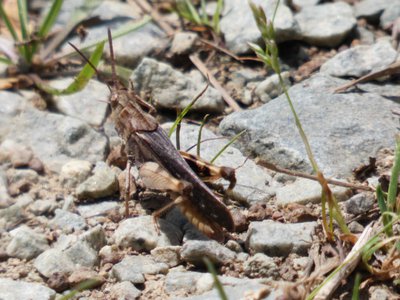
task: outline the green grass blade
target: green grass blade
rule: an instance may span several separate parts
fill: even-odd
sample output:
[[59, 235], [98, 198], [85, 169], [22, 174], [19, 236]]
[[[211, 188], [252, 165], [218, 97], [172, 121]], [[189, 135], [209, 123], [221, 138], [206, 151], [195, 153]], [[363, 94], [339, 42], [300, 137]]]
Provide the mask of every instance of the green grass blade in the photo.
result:
[[12, 63], [12, 61], [6, 57], [2, 56], [0, 56], [0, 63], [6, 64], [7, 65], [11, 65]]
[[196, 150], [197, 156], [200, 157], [201, 140], [202, 135], [202, 131], [204, 126], [206, 122], [208, 117], [209, 117], [209, 114], [206, 114], [203, 119], [199, 129], [198, 137], [197, 141]]
[[60, 300], [67, 300], [71, 299], [79, 293], [85, 290], [87, 290], [95, 287], [99, 285], [100, 282], [98, 280], [94, 279], [88, 279], [79, 284], [69, 293], [61, 297]]
[[[75, 93], [83, 89], [96, 72], [87, 62], [82, 70], [70, 85], [66, 88], [62, 90], [55, 89], [45, 85], [41, 84], [38, 87], [48, 93], [55, 95], [66, 95]], [[89, 59], [92, 64], [96, 67], [99, 63], [102, 55], [105, 42], [99, 43]]]
[[185, 116], [190, 110], [197, 101], [197, 100], [201, 98], [208, 88], [209, 87], [209, 83], [207, 83], [206, 87], [185, 107], [183, 111], [179, 114], [171, 128], [168, 134], [169, 137], [171, 137], [172, 133], [173, 133], [178, 125], [179, 124], [180, 124], [182, 120]]
[[242, 134], [246, 132], [246, 130], [243, 130], [237, 134], [222, 148], [214, 157], [210, 162], [212, 164], [229, 146], [239, 138]]
[[393, 212], [397, 210], [397, 213], [400, 213], [400, 207], [396, 208], [396, 202], [397, 190], [398, 180], [400, 172], [400, 136], [396, 136], [396, 144], [395, 157], [394, 164], [392, 168], [391, 176], [388, 190], [387, 207], [390, 212]]
[[203, 260], [207, 267], [208, 271], [212, 276], [214, 281], [214, 284], [217, 290], [221, 300], [228, 300], [228, 298], [222, 285], [218, 278], [215, 268], [211, 261], [206, 257], [204, 257]]
[[[20, 20], [21, 33], [23, 42], [27, 42], [30, 38], [28, 28], [28, 19], [27, 4], [26, 0], [17, 0], [18, 10], [19, 22]], [[24, 55], [27, 62], [29, 63], [31, 62], [31, 58], [30, 47], [28, 44], [24, 44], [22, 47], [24, 50]]]
[[351, 300], [359, 300], [359, 289], [361, 281], [361, 273], [357, 272], [355, 278], [353, 290], [352, 296]]
[[63, 0], [54, 0], [52, 5], [49, 11], [43, 20], [43, 21], [39, 29], [38, 34], [39, 37], [44, 37], [48, 34], [55, 22], [59, 14], [61, 8], [63, 4]]
[[4, 10], [3, 3], [3, 1], [1, 1], [0, 4], [0, 16], [1, 18], [4, 22], [8, 30], [11, 34], [15, 42], [19, 41], [19, 38], [10, 20]]
[[213, 15], [212, 22], [212, 27], [214, 31], [216, 34], [220, 34], [220, 19], [224, 5], [224, 1], [222, 0], [218, 0], [216, 9]]
[[376, 193], [378, 205], [379, 208], [382, 216], [382, 221], [386, 229], [385, 232], [387, 236], [392, 236], [393, 232], [391, 227], [386, 227], [389, 223], [391, 221], [389, 215], [385, 214], [388, 211], [385, 199], [385, 197], [384, 193], [380, 184], [379, 184], [376, 189]]

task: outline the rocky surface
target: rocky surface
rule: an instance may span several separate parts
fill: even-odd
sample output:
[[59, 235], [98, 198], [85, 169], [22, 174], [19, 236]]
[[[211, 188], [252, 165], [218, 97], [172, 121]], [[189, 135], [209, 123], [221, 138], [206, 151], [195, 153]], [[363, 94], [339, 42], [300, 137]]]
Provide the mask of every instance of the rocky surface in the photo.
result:
[[[145, 22], [136, 30], [117, 38], [117, 30], [133, 22], [140, 22], [145, 13], [133, 2], [107, 0], [95, 5], [83, 0], [76, 0], [63, 6], [55, 27], [64, 30], [79, 9], [90, 17], [81, 36], [71, 33], [66, 39], [80, 48], [106, 36], [106, 28], [112, 28], [117, 63], [122, 66], [125, 79], [131, 79], [136, 92], [157, 109], [156, 118], [168, 132], [177, 110], [182, 110], [206, 86], [207, 80], [190, 62], [190, 54], [198, 55], [225, 90], [239, 103], [242, 111], [234, 112], [224, 101], [221, 91], [210, 85], [180, 127], [180, 147], [196, 155], [200, 125], [205, 113], [211, 114], [201, 134], [200, 158], [210, 162], [233, 136], [243, 131], [242, 135], [215, 160], [215, 165], [235, 169], [236, 183], [232, 191], [226, 192], [230, 182], [218, 176], [204, 179], [221, 198], [227, 193], [226, 205], [234, 218], [235, 232], [224, 232], [224, 241], [220, 243], [209, 239], [183, 216], [181, 205], [164, 212], [157, 221], [150, 214], [168, 203], [168, 193], [151, 191], [145, 188], [136, 168], [130, 170], [133, 178], [128, 218], [124, 213], [125, 160], [122, 156], [115, 163], [112, 151], [122, 144], [115, 129], [108, 102], [110, 92], [103, 78], [92, 79], [81, 92], [67, 96], [48, 96], [29, 90], [18, 89], [0, 92], [0, 299], [23, 300], [59, 299], [79, 284], [92, 284], [78, 295], [83, 299], [220, 299], [214, 280], [204, 264], [205, 256], [212, 262], [228, 299], [262, 299], [293, 298], [299, 284], [328, 274], [310, 274], [311, 262], [318, 263], [346, 253], [351, 245], [344, 242], [338, 251], [334, 243], [327, 245], [321, 224], [321, 188], [317, 182], [269, 171], [255, 162], [255, 157], [284, 168], [308, 173], [312, 171], [278, 77], [256, 62], [236, 62], [231, 55], [253, 55], [247, 42], [261, 43], [261, 36], [247, 1], [227, 0], [220, 19], [221, 39], [212, 40], [218, 47], [207, 45], [203, 39], [211, 41], [213, 35], [202, 26], [185, 23], [183, 28], [176, 13], [166, 13], [170, 8], [159, 1], [151, 1], [161, 16]], [[380, 174], [388, 174], [394, 155], [384, 148], [393, 148], [398, 130], [399, 92], [397, 78], [389, 78], [359, 84], [344, 93], [333, 93], [335, 89], [350, 80], [384, 68], [398, 60], [395, 37], [400, 8], [398, 1], [340, 1], [294, 0], [280, 2], [274, 22], [282, 67], [282, 76], [324, 176], [357, 182], [351, 172], [372, 157], [378, 157], [376, 174], [366, 180], [376, 186]], [[374, 193], [331, 186], [352, 233], [361, 233], [369, 222], [379, 215]], [[397, 290], [388, 280], [361, 290], [365, 299], [398, 298]], [[77, 62], [63, 59], [58, 77], [47, 82], [54, 87], [63, 88], [72, 80], [71, 74], [63, 78], [63, 70]], [[254, 0], [272, 18], [277, 0]], [[47, 1], [30, 1], [29, 6], [42, 14], [49, 8]], [[351, 288], [344, 286], [334, 299], [345, 298]], [[206, 11], [211, 17], [215, 10], [215, 2], [207, 2]], [[66, 42], [59, 48], [62, 53], [71, 52], [71, 47]], [[0, 74], [6, 77], [5, 68], [0, 64]], [[165, 24], [172, 28], [172, 33], [165, 32]], [[209, 212], [200, 209], [199, 213], [207, 217]], [[175, 131], [170, 138], [176, 143]], [[335, 225], [337, 237], [341, 234]]]

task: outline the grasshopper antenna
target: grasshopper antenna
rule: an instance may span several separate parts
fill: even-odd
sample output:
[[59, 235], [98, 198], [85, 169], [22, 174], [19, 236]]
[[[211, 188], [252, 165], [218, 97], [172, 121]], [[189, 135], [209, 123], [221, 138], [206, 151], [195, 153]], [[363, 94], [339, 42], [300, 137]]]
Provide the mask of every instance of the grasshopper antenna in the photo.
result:
[[89, 59], [74, 45], [72, 43], [68, 42], [69, 45], [83, 58], [85, 62], [89, 64], [95, 72], [98, 77], [99, 75], [99, 73], [97, 69]]
[[107, 29], [109, 45], [111, 63], [112, 75], [112, 81], [114, 86], [116, 86], [117, 82], [118, 82], [116, 73], [115, 62], [115, 58], [114, 54], [112, 38], [111, 29], [109, 28]]

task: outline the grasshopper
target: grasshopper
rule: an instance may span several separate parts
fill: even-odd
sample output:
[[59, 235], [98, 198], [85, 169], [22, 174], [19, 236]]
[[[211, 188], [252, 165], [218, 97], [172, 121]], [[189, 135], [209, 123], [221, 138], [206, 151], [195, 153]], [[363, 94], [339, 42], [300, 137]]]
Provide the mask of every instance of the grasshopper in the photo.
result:
[[[172, 198], [172, 202], [154, 213], [153, 215], [156, 225], [159, 216], [173, 205], [178, 206], [182, 212], [192, 224], [209, 237], [219, 240], [223, 240], [223, 231], [222, 227], [229, 231], [234, 231], [234, 222], [229, 210], [214, 194], [209, 188], [196, 174], [182, 157], [158, 123], [150, 113], [154, 108], [139, 98], [134, 92], [132, 88], [127, 89], [117, 78], [111, 31], [108, 30], [112, 75], [112, 80], [109, 86], [111, 93], [110, 99], [111, 115], [117, 132], [124, 142], [124, 147], [128, 158], [126, 167], [127, 171], [125, 197], [125, 204], [130, 196], [130, 169], [133, 164], [139, 167], [139, 175], [146, 187], [157, 190], [167, 190]], [[130, 213], [126, 203], [126, 214]]]

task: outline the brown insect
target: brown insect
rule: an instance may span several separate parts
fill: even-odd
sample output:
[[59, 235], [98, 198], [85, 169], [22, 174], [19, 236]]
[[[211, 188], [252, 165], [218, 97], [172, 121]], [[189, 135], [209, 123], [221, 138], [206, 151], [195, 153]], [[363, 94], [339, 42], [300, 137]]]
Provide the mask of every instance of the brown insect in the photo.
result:
[[[149, 112], [153, 110], [151, 106], [139, 98], [132, 89], [128, 89], [117, 79], [111, 33], [108, 29], [108, 35], [112, 68], [112, 81], [109, 87], [111, 92], [110, 101], [112, 116], [116, 130], [124, 142], [124, 146], [127, 157], [127, 175], [133, 163], [139, 167], [139, 174], [146, 187], [157, 190], [167, 190], [172, 198], [172, 203], [157, 211], [153, 215], [156, 221], [159, 216], [173, 205], [177, 205], [190, 222], [206, 235], [217, 240], [223, 240], [223, 232], [222, 227], [230, 231], [234, 231], [234, 222], [229, 210], [214, 194], [210, 189], [196, 174], [182, 157], [158, 123]], [[130, 179], [128, 175], [126, 179], [126, 187], [125, 192], [126, 214], [129, 215], [128, 201], [130, 192]]]

